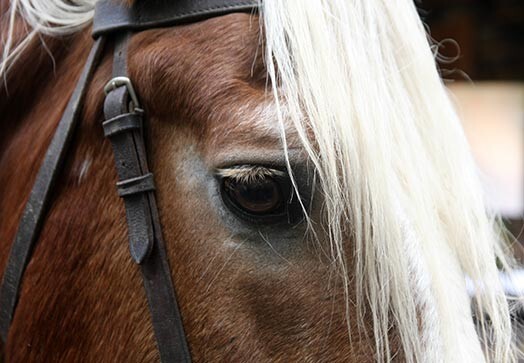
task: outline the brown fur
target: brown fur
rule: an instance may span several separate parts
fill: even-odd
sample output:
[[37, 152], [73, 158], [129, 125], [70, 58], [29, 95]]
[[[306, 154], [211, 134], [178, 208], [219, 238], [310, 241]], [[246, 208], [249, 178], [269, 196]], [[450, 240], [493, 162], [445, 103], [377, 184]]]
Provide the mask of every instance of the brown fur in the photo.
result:
[[[190, 347], [195, 362], [261, 362], [265, 361], [298, 362], [373, 362], [373, 340], [364, 334], [357, 334], [356, 321], [352, 319], [353, 336], [350, 344], [347, 334], [344, 298], [339, 280], [330, 265], [313, 244], [300, 239], [274, 244], [272, 248], [232, 232], [207, 199], [208, 193], [196, 175], [208, 175], [230, 157], [261, 159], [267, 152], [282, 153], [276, 134], [263, 124], [277, 121], [260, 119], [257, 106], [270, 101], [264, 90], [266, 81], [259, 43], [258, 20], [245, 14], [234, 14], [175, 28], [144, 31], [134, 36], [130, 48], [130, 74], [148, 115], [151, 164], [158, 188], [157, 195], [172, 272]], [[7, 362], [51, 361], [142, 362], [156, 361], [158, 357], [139, 271], [129, 258], [123, 205], [115, 191], [116, 175], [109, 143], [102, 135], [102, 86], [110, 77], [110, 51], [106, 50], [105, 57], [90, 86], [81, 123], [57, 186], [54, 199], [38, 243], [24, 277], [20, 298], [5, 350]], [[36, 42], [12, 69], [8, 79], [9, 93], [0, 89], [1, 134], [0, 142], [0, 267], [2, 271], [25, 202], [50, 139], [80, 72], [92, 42], [87, 32], [63, 41], [46, 39], [56, 61], [55, 72], [48, 56]], [[354, 317], [354, 306], [350, 305], [350, 316]], [[90, 159], [87, 173], [83, 166]]]

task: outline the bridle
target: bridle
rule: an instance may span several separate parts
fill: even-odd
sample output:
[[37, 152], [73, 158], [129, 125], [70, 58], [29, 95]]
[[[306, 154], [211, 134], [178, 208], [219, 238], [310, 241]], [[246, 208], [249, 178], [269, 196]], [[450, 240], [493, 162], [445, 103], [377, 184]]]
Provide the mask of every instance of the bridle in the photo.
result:
[[0, 336], [5, 344], [17, 303], [21, 281], [45, 219], [55, 180], [60, 171], [81, 113], [87, 88], [103, 53], [105, 42], [112, 42], [114, 47], [112, 78], [103, 89], [105, 93], [103, 130], [105, 136], [111, 141], [118, 177], [117, 190], [125, 205], [130, 252], [134, 261], [140, 266], [161, 362], [191, 362], [191, 357], [185, 335], [172, 281], [154, 193], [155, 188], [153, 174], [149, 171], [143, 133], [145, 117], [132, 83], [127, 74], [127, 49], [131, 33], [151, 28], [172, 26], [193, 22], [234, 12], [256, 12], [259, 5], [259, 0], [178, 0], [174, 1], [152, 0], [138, 0], [130, 7], [111, 0], [102, 0], [96, 3], [92, 34], [95, 40], [82, 72], [47, 150], [24, 210], [12, 245], [0, 288]]

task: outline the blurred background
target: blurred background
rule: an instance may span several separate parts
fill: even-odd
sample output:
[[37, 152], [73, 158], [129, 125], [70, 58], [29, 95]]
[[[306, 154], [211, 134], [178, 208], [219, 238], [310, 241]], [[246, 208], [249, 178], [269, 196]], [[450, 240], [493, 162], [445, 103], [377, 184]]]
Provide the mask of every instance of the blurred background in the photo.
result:
[[[507, 227], [516, 239], [524, 246], [524, 24], [524, 0], [416, 0], [419, 12], [439, 50], [439, 68], [454, 101], [481, 173], [489, 206], [501, 214]], [[517, 254], [524, 262], [524, 249], [515, 244]]]

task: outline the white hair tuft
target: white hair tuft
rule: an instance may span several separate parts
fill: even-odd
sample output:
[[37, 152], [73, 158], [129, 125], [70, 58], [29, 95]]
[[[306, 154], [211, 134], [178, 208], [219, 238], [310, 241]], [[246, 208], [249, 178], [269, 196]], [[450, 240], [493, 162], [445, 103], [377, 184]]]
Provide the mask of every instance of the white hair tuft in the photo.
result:
[[[10, 0], [9, 5], [9, 11], [4, 14], [7, 19], [8, 28], [5, 37], [2, 38], [2, 54], [0, 62], [0, 75], [4, 76], [8, 70], [10, 65], [19, 57], [21, 53], [37, 35], [42, 34], [57, 36], [70, 34], [78, 31], [89, 25], [93, 17], [95, 0]], [[21, 16], [30, 28], [28, 35], [19, 44], [14, 44], [13, 34], [17, 15]]]

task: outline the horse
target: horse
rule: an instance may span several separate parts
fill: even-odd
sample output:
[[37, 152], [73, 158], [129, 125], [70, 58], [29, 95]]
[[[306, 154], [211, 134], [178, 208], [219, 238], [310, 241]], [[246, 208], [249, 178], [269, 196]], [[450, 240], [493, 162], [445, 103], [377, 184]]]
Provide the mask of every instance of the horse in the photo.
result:
[[[476, 168], [459, 122], [438, 73], [434, 53], [414, 4], [408, 0], [263, 0], [255, 12], [233, 12], [172, 27], [146, 29], [131, 35], [127, 54], [128, 72], [148, 121], [145, 136], [172, 279], [191, 356], [195, 362], [344, 362], [400, 361], [415, 362], [449, 362], [514, 361], [518, 354], [507, 301], [497, 274], [500, 268], [510, 272], [514, 264], [494, 215], [486, 210]], [[7, 362], [50, 361], [157, 361], [159, 357], [139, 270], [128, 254], [125, 210], [114, 189], [116, 175], [111, 147], [102, 130], [103, 87], [111, 77], [111, 51], [106, 49], [86, 91], [79, 123], [56, 184], [38, 240], [24, 274], [15, 313], [2, 351]], [[23, 210], [49, 144], [93, 43], [90, 32], [94, 1], [1, 0], [2, 63], [0, 165], [0, 269], [4, 271]], [[477, 286], [473, 301], [467, 293], [465, 275]], [[115, 0], [128, 6], [148, 2]]]

